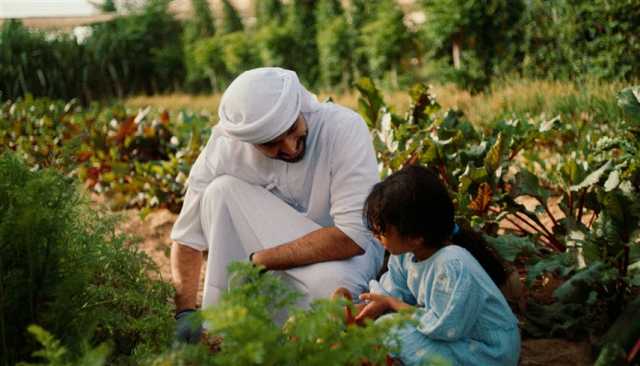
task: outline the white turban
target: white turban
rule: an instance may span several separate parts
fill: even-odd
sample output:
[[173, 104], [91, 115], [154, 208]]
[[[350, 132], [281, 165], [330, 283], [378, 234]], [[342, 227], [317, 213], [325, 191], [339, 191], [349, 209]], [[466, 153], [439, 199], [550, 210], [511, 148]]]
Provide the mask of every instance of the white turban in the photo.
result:
[[301, 85], [295, 72], [281, 68], [269, 67], [249, 70], [238, 76], [229, 86], [223, 94], [218, 111], [219, 119], [219, 125], [226, 134], [238, 140], [254, 144], [259, 144], [271, 141], [288, 130], [296, 120], [301, 112], [312, 112], [320, 106], [315, 97]]

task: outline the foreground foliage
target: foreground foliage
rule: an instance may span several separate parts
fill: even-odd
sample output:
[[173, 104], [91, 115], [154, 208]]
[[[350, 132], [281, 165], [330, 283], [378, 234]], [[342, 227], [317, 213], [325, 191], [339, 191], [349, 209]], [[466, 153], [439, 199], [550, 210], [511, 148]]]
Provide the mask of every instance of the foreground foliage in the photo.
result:
[[[184, 364], [221, 365], [354, 365], [366, 360], [375, 364], [384, 364], [386, 354], [399, 346], [392, 338], [387, 340], [390, 330], [408, 320], [410, 316], [385, 323], [371, 323], [364, 327], [344, 324], [344, 301], [321, 300], [314, 302], [308, 311], [294, 307], [299, 294], [285, 286], [280, 278], [270, 273], [261, 273], [260, 269], [245, 263], [233, 263], [230, 267], [230, 289], [218, 304], [202, 312], [202, 317], [209, 326], [209, 332], [222, 338], [219, 352], [212, 354], [203, 346], [182, 348], [160, 357], [153, 365]], [[283, 325], [273, 321], [274, 314], [279, 314], [276, 318], [287, 319]]]
[[68, 353], [60, 356], [60, 360], [74, 359], [87, 347], [109, 341], [110, 362], [127, 364], [166, 348], [172, 334], [171, 306], [167, 302], [172, 293], [170, 285], [160, 279], [151, 279], [151, 275], [159, 276], [151, 259], [141, 252], [129, 238], [114, 231], [116, 220], [91, 208], [76, 188], [76, 182], [52, 170], [32, 171], [14, 155], [6, 154], [0, 157], [0, 291], [0, 361], [4, 366], [27, 360], [36, 347], [26, 334], [27, 326], [33, 323], [46, 328], [63, 341]]
[[[153, 366], [177, 365], [386, 365], [389, 352], [398, 351], [399, 343], [390, 333], [393, 329], [413, 322], [409, 313], [402, 313], [393, 319], [367, 323], [363, 326], [345, 323], [345, 307], [351, 305], [342, 300], [319, 300], [313, 303], [310, 309], [304, 310], [294, 307], [299, 295], [285, 285], [279, 277], [270, 273], [263, 273], [260, 269], [245, 263], [235, 263], [230, 266], [230, 288], [218, 304], [202, 312], [199, 317], [206, 322], [211, 339], [218, 339], [213, 347], [204, 343], [196, 345], [178, 345], [160, 355], [142, 363]], [[30, 331], [44, 348], [35, 355], [45, 360], [44, 365], [57, 366], [70, 365], [102, 366], [105, 362], [105, 348], [100, 346], [89, 350], [69, 363], [62, 358], [67, 352], [66, 348], [49, 333], [38, 327], [30, 327]], [[432, 360], [427, 360], [424, 365], [449, 365], [447, 361], [434, 356]], [[276, 318], [287, 319], [283, 325], [273, 319], [275, 314], [279, 314]]]

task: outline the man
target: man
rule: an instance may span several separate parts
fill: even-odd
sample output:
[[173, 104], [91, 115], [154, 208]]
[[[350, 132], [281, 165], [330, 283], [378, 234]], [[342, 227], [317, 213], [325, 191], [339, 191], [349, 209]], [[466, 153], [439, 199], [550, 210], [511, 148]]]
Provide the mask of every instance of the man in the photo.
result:
[[365, 289], [369, 279], [374, 277], [382, 264], [383, 250], [367, 231], [362, 221], [362, 207], [369, 190], [378, 180], [377, 165], [369, 132], [362, 118], [351, 110], [329, 103], [321, 104], [302, 86], [294, 72], [279, 68], [260, 68], [245, 72], [235, 79], [224, 93], [219, 106], [219, 124], [214, 127], [209, 141], [192, 168], [182, 210], [172, 230], [171, 237], [174, 241], [171, 257], [178, 325], [178, 336], [181, 340], [194, 341], [198, 334], [182, 331], [187, 314], [195, 310], [203, 250], [208, 252], [202, 308], [216, 303], [227, 286], [227, 266], [231, 261], [247, 259], [270, 270], [278, 271], [285, 280], [304, 295], [301, 306], [305, 306], [314, 299], [328, 297], [337, 287], [346, 287], [355, 295]]

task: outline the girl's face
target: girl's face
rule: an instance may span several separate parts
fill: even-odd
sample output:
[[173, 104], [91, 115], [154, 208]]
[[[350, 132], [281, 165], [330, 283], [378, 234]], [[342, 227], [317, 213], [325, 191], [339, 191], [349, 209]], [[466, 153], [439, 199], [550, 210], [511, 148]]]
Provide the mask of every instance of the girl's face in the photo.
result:
[[423, 240], [422, 238], [406, 237], [401, 236], [395, 226], [389, 226], [383, 234], [377, 231], [374, 232], [374, 236], [378, 239], [385, 249], [386, 249], [392, 254], [396, 255], [408, 252], [414, 252], [424, 247]]

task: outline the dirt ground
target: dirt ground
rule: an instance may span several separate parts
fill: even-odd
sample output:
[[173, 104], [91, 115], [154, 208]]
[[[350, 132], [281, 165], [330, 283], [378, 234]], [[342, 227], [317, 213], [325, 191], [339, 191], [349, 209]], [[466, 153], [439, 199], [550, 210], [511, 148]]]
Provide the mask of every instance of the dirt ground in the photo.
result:
[[[171, 242], [169, 235], [177, 216], [166, 210], [155, 210], [142, 219], [138, 210], [128, 210], [123, 213], [122, 230], [140, 238], [140, 249], [149, 255], [159, 267], [161, 278], [167, 281], [171, 281], [171, 272], [169, 259]], [[561, 339], [525, 339], [522, 343], [520, 366], [537, 366], [592, 365], [591, 349], [587, 342], [573, 342]], [[199, 298], [202, 292], [202, 282]]]

